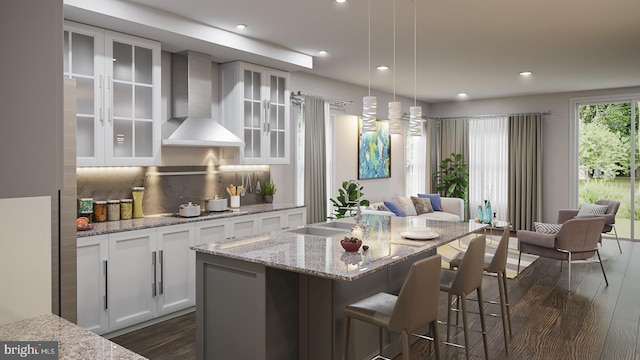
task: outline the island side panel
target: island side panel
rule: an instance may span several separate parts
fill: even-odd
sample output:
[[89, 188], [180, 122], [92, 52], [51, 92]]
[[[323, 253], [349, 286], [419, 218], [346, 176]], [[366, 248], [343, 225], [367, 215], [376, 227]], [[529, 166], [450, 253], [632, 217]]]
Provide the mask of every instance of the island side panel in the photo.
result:
[[261, 265], [197, 252], [196, 277], [197, 286], [196, 291], [196, 356], [198, 360], [215, 359], [247, 359], [266, 360], [266, 343], [265, 267]]

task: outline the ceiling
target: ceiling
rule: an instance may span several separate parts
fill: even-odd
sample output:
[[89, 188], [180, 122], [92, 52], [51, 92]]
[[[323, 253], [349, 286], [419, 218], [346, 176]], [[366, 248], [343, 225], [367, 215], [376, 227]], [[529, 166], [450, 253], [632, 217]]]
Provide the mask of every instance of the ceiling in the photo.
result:
[[[473, 99], [635, 86], [640, 85], [640, 0], [483, 0], [416, 0], [395, 0], [395, 48], [394, 43], [394, 0], [370, 0], [372, 16], [368, 16], [369, 0], [348, 0], [343, 4], [332, 0], [131, 0], [128, 2], [178, 15], [196, 22], [313, 56], [313, 68], [298, 70], [367, 87], [370, 76], [372, 89], [394, 93], [394, 77], [396, 94], [413, 98], [415, 94], [418, 99], [430, 102], [453, 101], [461, 91]], [[414, 5], [417, 9], [416, 43], [414, 47]], [[533, 71], [532, 77], [519, 76], [520, 71]], [[375, 70], [381, 63], [391, 68], [386, 71]], [[235, 29], [239, 22], [248, 26], [243, 30]], [[319, 57], [318, 50], [328, 50], [328, 55]], [[414, 49], [417, 62], [414, 72]], [[370, 51], [368, 44], [369, 33], [371, 38]]]

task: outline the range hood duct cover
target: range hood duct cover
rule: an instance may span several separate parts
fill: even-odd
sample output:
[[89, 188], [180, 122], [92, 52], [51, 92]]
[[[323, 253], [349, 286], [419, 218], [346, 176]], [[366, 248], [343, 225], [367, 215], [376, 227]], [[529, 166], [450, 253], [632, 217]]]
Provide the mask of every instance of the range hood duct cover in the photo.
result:
[[[212, 61], [211, 56], [191, 51], [188, 51], [172, 55], [173, 118], [163, 124], [163, 146], [180, 146], [203, 147], [221, 146], [236, 147], [244, 146], [244, 142], [234, 134], [212, 118], [211, 109], [212, 94], [211, 71]], [[165, 137], [166, 133], [171, 135]]]

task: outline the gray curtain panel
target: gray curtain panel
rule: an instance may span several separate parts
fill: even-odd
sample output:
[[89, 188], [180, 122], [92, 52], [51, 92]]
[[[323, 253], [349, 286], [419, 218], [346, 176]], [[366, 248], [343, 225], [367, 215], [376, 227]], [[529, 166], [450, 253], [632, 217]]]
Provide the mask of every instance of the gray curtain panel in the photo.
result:
[[305, 151], [304, 184], [304, 200], [307, 210], [307, 223], [313, 223], [325, 221], [327, 217], [326, 210], [327, 193], [326, 186], [326, 145], [324, 100], [309, 96], [306, 96], [304, 100]]
[[533, 230], [533, 222], [542, 219], [542, 152], [543, 148], [542, 135], [542, 114], [530, 114], [528, 115], [509, 116], [509, 169], [508, 200], [509, 218], [514, 230]]

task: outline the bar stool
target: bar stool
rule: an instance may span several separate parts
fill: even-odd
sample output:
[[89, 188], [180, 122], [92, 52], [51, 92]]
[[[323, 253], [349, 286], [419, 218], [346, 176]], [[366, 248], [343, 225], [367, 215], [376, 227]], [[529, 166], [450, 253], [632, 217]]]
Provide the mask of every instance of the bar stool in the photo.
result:
[[[487, 236], [483, 235], [472, 239], [456, 271], [444, 269], [441, 274], [440, 290], [448, 293], [447, 314], [447, 340], [445, 344], [463, 348], [465, 349], [466, 358], [470, 360], [469, 348], [469, 344], [467, 310], [467, 295], [475, 290], [477, 293], [485, 355], [486, 360], [489, 358], [486, 332], [486, 327], [483, 307], [482, 292], [483, 261]], [[454, 296], [456, 296], [456, 302], [462, 305], [464, 346], [450, 342], [450, 333], [452, 305]]]
[[[485, 303], [500, 305], [501, 311], [501, 315], [493, 314], [488, 315], [502, 318], [505, 347], [505, 351], [508, 355], [508, 344], [507, 327], [510, 336], [512, 336], [512, 332], [510, 314], [510, 309], [508, 295], [506, 269], [506, 265], [508, 252], [509, 238], [510, 234], [508, 230], [504, 230], [502, 236], [494, 254], [485, 256], [483, 268], [484, 272], [496, 275], [498, 280], [500, 302], [490, 301], [485, 301]], [[464, 253], [459, 253], [455, 258], [450, 261], [450, 268], [454, 269], [459, 267]], [[505, 229], [510, 228], [506, 225]]]
[[409, 360], [409, 334], [429, 324], [433, 337], [436, 359], [441, 360], [437, 327], [437, 321], [439, 297], [439, 289], [441, 266], [441, 257], [437, 255], [431, 257], [417, 261], [413, 264], [398, 296], [382, 292], [347, 306], [344, 311], [345, 316], [344, 323], [343, 360], [348, 358], [350, 323], [352, 318], [372, 324], [379, 327], [379, 351], [382, 358], [384, 345], [383, 329], [396, 333], [400, 333], [402, 337], [402, 360]]

